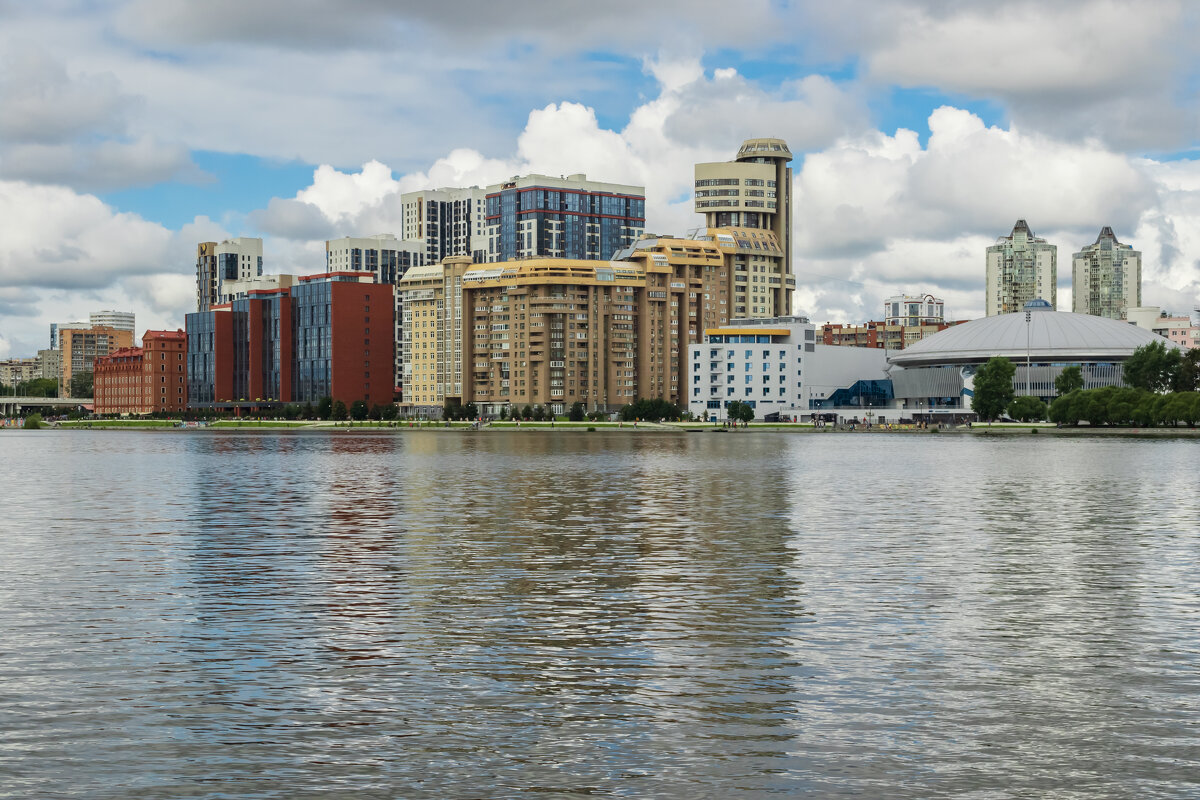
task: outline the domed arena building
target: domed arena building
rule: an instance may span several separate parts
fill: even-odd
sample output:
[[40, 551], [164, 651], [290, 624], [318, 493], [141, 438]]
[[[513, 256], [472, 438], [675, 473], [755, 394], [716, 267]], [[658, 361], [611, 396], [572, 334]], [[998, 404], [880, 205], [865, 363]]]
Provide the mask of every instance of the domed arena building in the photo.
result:
[[1122, 364], [1137, 348], [1158, 341], [1169, 347], [1179, 347], [1160, 336], [1126, 322], [1089, 315], [1054, 311], [1044, 299], [1026, 302], [1024, 311], [987, 317], [951, 327], [888, 356], [888, 370], [896, 400], [901, 403], [906, 416], [925, 420], [970, 418], [974, 376], [979, 367], [995, 356], [1007, 357], [1015, 365], [1014, 388], [1016, 395], [1034, 395], [1047, 402], [1056, 396], [1054, 381], [1067, 366], [1081, 366], [1085, 389], [1124, 385]]

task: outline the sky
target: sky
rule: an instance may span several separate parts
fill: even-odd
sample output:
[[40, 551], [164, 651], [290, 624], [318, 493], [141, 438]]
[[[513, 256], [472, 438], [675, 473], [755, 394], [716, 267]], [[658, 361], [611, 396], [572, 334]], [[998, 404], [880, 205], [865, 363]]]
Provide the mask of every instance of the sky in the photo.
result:
[[195, 304], [195, 245], [234, 236], [263, 236], [265, 272], [323, 272], [325, 239], [399, 231], [397, 193], [423, 188], [483, 185], [522, 173], [585, 174], [591, 179], [646, 186], [648, 232], [683, 235], [701, 222], [692, 209], [693, 164], [731, 159], [745, 137], [782, 137], [794, 152], [795, 310], [816, 322], [879, 319], [884, 298], [900, 292], [942, 296], [953, 320], [983, 316], [984, 251], [1020, 218], [1058, 247], [1059, 310], [1070, 310], [1071, 256], [1107, 226], [1143, 253], [1143, 303], [1189, 314], [1200, 300], [1200, 4], [1169, 0], [1024, 2], [711, 0], [395, 3], [388, 0], [40, 0], [0, 0], [0, 357], [31, 356], [49, 344], [49, 324], [79, 320], [99, 309], [134, 310], [139, 328], [179, 328]]

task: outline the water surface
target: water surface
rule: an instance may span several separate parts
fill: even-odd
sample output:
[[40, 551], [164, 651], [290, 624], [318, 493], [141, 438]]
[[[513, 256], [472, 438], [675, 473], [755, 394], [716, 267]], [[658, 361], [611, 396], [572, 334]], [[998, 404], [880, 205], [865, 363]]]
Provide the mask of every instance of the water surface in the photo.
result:
[[1184, 439], [852, 435], [407, 431], [402, 433], [6, 431], [0, 435], [4, 506], [0, 513], [0, 797], [171, 798], [767, 797], [781, 795], [892, 797], [1194, 797], [1200, 795], [1200, 534], [1196, 442]]

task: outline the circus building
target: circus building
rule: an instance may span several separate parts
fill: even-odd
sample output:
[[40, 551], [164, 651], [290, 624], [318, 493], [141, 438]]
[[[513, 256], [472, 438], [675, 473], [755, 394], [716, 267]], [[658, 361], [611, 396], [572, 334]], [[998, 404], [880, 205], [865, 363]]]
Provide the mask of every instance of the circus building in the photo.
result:
[[1023, 312], [990, 316], [954, 326], [888, 356], [888, 371], [896, 398], [909, 416], [963, 415], [970, 412], [974, 376], [979, 367], [995, 356], [1007, 357], [1016, 367], [1013, 386], [1017, 395], [1032, 395], [1048, 401], [1056, 396], [1054, 381], [1067, 366], [1080, 366], [1086, 388], [1123, 385], [1123, 363], [1138, 348], [1156, 341], [1177, 347], [1156, 334], [1125, 322], [1091, 315], [1053, 311], [1046, 301], [1035, 299], [1025, 304]]

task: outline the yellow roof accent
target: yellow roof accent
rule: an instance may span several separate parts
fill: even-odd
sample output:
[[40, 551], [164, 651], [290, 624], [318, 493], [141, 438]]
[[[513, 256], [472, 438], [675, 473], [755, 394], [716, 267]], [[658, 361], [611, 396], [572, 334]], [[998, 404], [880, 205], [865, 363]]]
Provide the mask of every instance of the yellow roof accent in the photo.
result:
[[596, 282], [598, 273], [610, 275], [619, 280], [644, 280], [645, 272], [641, 264], [635, 262], [548, 258], [533, 258], [477, 265], [466, 271], [463, 276], [463, 283], [483, 283], [526, 280], [554, 281], [568, 283], [575, 281]]
[[705, 329], [705, 335], [773, 335], [786, 336], [792, 333], [789, 329], [783, 328], [763, 328], [754, 327], [750, 328], [727, 328]]

